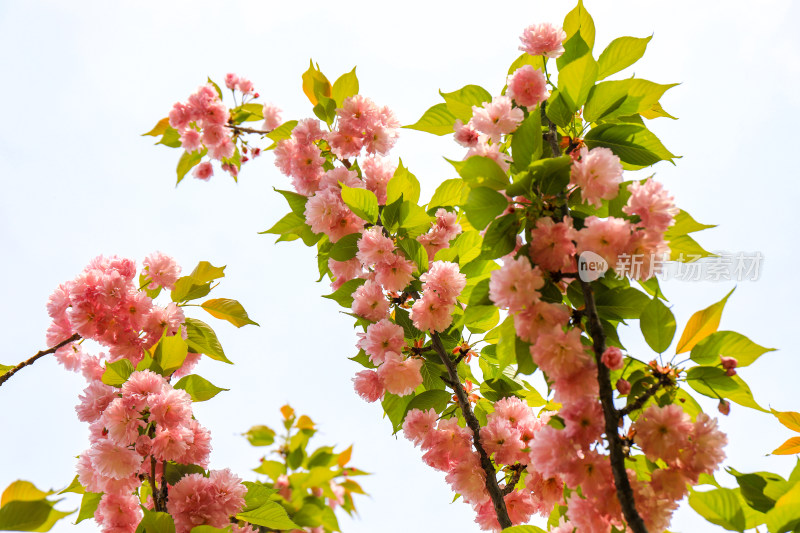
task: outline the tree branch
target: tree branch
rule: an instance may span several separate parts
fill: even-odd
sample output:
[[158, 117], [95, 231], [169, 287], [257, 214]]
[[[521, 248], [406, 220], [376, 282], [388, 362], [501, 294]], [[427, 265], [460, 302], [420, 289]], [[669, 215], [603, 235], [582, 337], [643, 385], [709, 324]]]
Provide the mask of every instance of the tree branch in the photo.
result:
[[658, 392], [659, 388], [674, 384], [673, 383], [668, 373], [656, 373], [658, 380], [655, 385], [654, 385], [634, 401], [627, 405], [623, 408], [618, 410], [618, 414], [620, 418], [625, 416], [636, 410], [641, 409], [648, 400]]
[[503, 494], [497, 482], [496, 471], [480, 440], [480, 425], [472, 410], [466, 393], [461, 383], [454, 365], [443, 345], [437, 332], [432, 333], [432, 345], [447, 369], [450, 383], [453, 388], [463, 415], [468, 427], [472, 430], [474, 447], [479, 455], [481, 466], [485, 473], [485, 486], [493, 504], [501, 528], [507, 528], [512, 526], [506, 507]]
[[521, 476], [522, 471], [525, 470], [526, 466], [518, 463], [510, 468], [514, 470], [511, 478], [506, 485], [502, 490], [504, 496], [512, 492], [519, 481]]
[[233, 130], [237, 133], [248, 133], [265, 135], [271, 133], [271, 131], [254, 129], [237, 125], [231, 124], [226, 124], [225, 126]]
[[618, 498], [625, 520], [633, 533], [647, 533], [646, 527], [635, 506], [634, 495], [626, 470], [623, 444], [618, 432], [619, 416], [613, 402], [613, 391], [610, 379], [610, 371], [601, 360], [602, 356], [606, 349], [604, 332], [598, 316], [591, 285], [587, 281], [580, 280], [584, 298], [586, 315], [588, 319], [588, 328], [592, 339], [595, 358], [597, 365], [597, 374], [600, 396], [605, 422], [605, 431], [609, 446], [610, 460]]
[[549, 119], [546, 114], [546, 102], [543, 102], [541, 108], [542, 122], [548, 121], [549, 125], [549, 129], [545, 137], [550, 145], [552, 153], [552, 157], [560, 157], [561, 153], [558, 141], [558, 137], [556, 125], [551, 121]]
[[62, 347], [72, 342], [79, 341], [82, 337], [77, 333], [49, 349], [39, 352], [30, 358], [20, 363], [0, 377], [0, 386], [6, 382], [10, 377], [23, 368], [31, 365], [40, 358], [46, 355], [53, 353]]

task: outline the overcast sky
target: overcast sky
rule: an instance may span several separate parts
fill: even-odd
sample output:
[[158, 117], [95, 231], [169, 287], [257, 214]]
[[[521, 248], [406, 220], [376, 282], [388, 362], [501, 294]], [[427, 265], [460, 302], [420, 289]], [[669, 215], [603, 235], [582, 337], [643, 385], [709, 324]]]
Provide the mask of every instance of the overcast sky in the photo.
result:
[[[470, 508], [453, 500], [443, 474], [426, 467], [409, 442], [394, 437], [378, 406], [364, 403], [351, 389], [355, 334], [335, 303], [318, 297], [329, 292], [326, 283], [318, 284], [313, 250], [259, 234], [289, 210], [272, 188], [290, 187], [267, 155], [244, 168], [238, 185], [220, 174], [209, 183], [188, 179], [176, 189], [174, 169], [180, 153], [139, 137], [209, 76], [220, 81], [228, 71], [251, 77], [262, 97], [283, 107], [285, 119], [312, 116], [299, 78], [313, 56], [331, 80], [357, 64], [362, 93], [393, 108], [403, 124], [414, 123], [439, 95], [473, 82], [498, 94], [509, 64], [518, 56], [518, 36], [526, 25], [546, 21], [560, 24], [573, 2], [506, 1], [496, 8], [484, 2], [217, 2], [205, 1], [73, 2], [0, 0], [0, 99], [4, 102], [0, 146], [0, 280], [0, 336], [4, 340], [0, 363], [13, 365], [44, 347], [47, 297], [58, 284], [72, 278], [97, 254], [115, 254], [140, 261], [154, 249], [173, 255], [189, 271], [201, 259], [229, 266], [216, 296], [239, 299], [261, 327], [236, 328], [214, 323], [233, 367], [206, 359], [196, 371], [230, 391], [194, 408], [197, 418], [213, 432], [212, 468], [230, 467], [250, 480], [262, 450], [251, 448], [240, 434], [256, 424], [278, 425], [278, 408], [287, 401], [320, 424], [319, 444], [355, 445], [352, 464], [376, 474], [362, 481], [372, 498], [359, 500], [360, 518], [340, 521], [344, 532], [477, 531]], [[722, 329], [738, 330], [761, 344], [779, 348], [742, 373], [761, 405], [799, 411], [795, 329], [797, 320], [795, 201], [800, 191], [795, 163], [800, 73], [797, 5], [788, 0], [705, 2], [683, 0], [660, 2], [590, 0], [587, 4], [597, 26], [596, 56], [613, 37], [655, 35], [634, 74], [661, 83], [682, 82], [663, 97], [664, 108], [681, 120], [657, 119], [649, 126], [681, 160], [652, 169], [696, 220], [720, 226], [697, 236], [708, 250], [763, 253], [761, 279], [739, 283], [723, 316]], [[0, 489], [19, 477], [53, 489], [67, 485], [74, 475], [74, 457], [87, 447], [87, 427], [73, 413], [84, 382], [48, 358], [21, 372], [0, 389]], [[771, 470], [787, 475], [795, 459], [765, 456], [792, 434], [772, 418], [734, 405], [731, 416], [721, 422], [730, 439], [728, 464], [741, 471]], [[449, 139], [404, 129], [393, 153], [420, 178], [427, 199], [440, 181], [455, 176], [441, 156], [462, 157], [463, 151]], [[736, 282], [675, 282], [664, 285], [681, 329], [691, 313], [722, 298]], [[687, 532], [713, 529], [686, 510], [678, 514], [671, 530]], [[648, 359], [635, 320], [624, 339], [632, 354]], [[95, 531], [91, 520], [74, 527], [65, 521], [53, 531]]]

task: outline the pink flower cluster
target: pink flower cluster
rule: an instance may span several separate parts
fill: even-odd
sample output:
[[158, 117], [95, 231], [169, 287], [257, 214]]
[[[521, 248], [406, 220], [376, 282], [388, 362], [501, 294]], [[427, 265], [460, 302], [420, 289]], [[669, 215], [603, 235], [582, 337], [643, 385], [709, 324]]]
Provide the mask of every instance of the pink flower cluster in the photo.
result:
[[406, 348], [403, 328], [386, 319], [382, 319], [378, 322], [368, 326], [366, 332], [360, 335], [360, 339], [357, 346], [365, 352], [372, 363], [378, 365], [377, 370], [366, 370], [359, 372], [353, 380], [356, 392], [366, 401], [373, 402], [382, 399], [386, 391], [399, 396], [405, 396], [410, 394], [424, 382], [420, 371], [424, 360], [418, 357], [403, 357], [402, 352]]
[[448, 248], [451, 241], [457, 237], [463, 231], [460, 225], [457, 221], [457, 213], [450, 212], [443, 208], [439, 208], [435, 214], [436, 218], [430, 230], [426, 233], [417, 237], [417, 241], [421, 243], [426, 251], [429, 261], [433, 261], [436, 254], [440, 250]]
[[415, 327], [419, 330], [433, 332], [441, 332], [448, 328], [452, 322], [452, 316], [458, 297], [466, 284], [466, 276], [460, 272], [457, 264], [444, 261], [436, 261], [431, 264], [430, 270], [419, 277], [423, 284], [422, 297], [413, 304], [410, 315]]
[[547, 100], [549, 93], [547, 89], [546, 79], [542, 71], [534, 68], [530, 65], [525, 65], [518, 69], [508, 77], [507, 82], [508, 89], [506, 94], [518, 105], [526, 107], [531, 112], [541, 103]]
[[570, 185], [579, 187], [582, 199], [595, 207], [601, 207], [603, 199], [610, 200], [617, 196], [622, 179], [623, 171], [619, 158], [608, 148], [599, 147], [588, 150], [585, 146], [580, 149], [579, 158], [572, 163]]
[[104, 531], [135, 531], [141, 516], [135, 492], [145, 478], [162, 480], [164, 464], [168, 461], [207, 467], [210, 450], [210, 433], [193, 418], [191, 400], [186, 391], [175, 389], [161, 376], [148, 370], [133, 373], [119, 390], [96, 380], [91, 381], [80, 398], [81, 402], [76, 408], [79, 419], [90, 424], [90, 448], [79, 457], [77, 467], [79, 482], [90, 492], [104, 493], [95, 516]]
[[247, 491], [240, 478], [227, 469], [222, 470], [211, 470], [208, 477], [198, 473], [186, 475], [170, 488], [168, 496], [167, 510], [174, 519], [177, 533], [189, 533], [195, 526], [206, 525], [222, 529], [231, 524], [231, 516], [235, 515], [241, 511], [245, 503], [244, 497]]
[[369, 154], [377, 154], [386, 155], [395, 143], [398, 135], [397, 130], [401, 125], [392, 111], [387, 106], [379, 107], [370, 99], [360, 95], [355, 95], [344, 100], [342, 107], [336, 110], [337, 118], [337, 128], [325, 137], [332, 152], [341, 158], [358, 157], [363, 149]]
[[549, 23], [541, 23], [527, 27], [520, 38], [521, 44], [519, 48], [523, 51], [534, 56], [542, 55], [548, 58], [557, 58], [564, 53], [563, 41], [566, 39], [566, 34], [561, 28], [557, 28]]
[[[230, 116], [228, 109], [220, 98], [215, 87], [210, 84], [202, 86], [184, 102], [176, 102], [169, 114], [169, 124], [178, 131], [182, 147], [189, 153], [202, 151], [205, 147], [210, 157], [224, 162], [234, 155], [235, 147], [230, 130], [227, 126]], [[199, 179], [207, 180], [214, 173], [208, 160], [195, 167], [194, 176]]]
[[[122, 358], [128, 358], [134, 366], [143, 358], [144, 350], [153, 346], [165, 332], [167, 336], [175, 335], [184, 321], [183, 311], [172, 302], [165, 307], [158, 305], [142, 290], [135, 286], [136, 264], [128, 259], [100, 257], [96, 258], [73, 280], [59, 286], [50, 297], [46, 308], [53, 321], [47, 332], [47, 344], [53, 346], [78, 333], [85, 339], [94, 340], [109, 349], [108, 360], [112, 362]], [[74, 342], [59, 349], [54, 355], [70, 371], [81, 370], [88, 380], [98, 379], [103, 372], [102, 359], [105, 355], [95, 356], [88, 355], [80, 343]], [[172, 288], [180, 273], [180, 268], [172, 258], [157, 252], [145, 258], [142, 275], [147, 279], [151, 288], [161, 287]], [[188, 373], [195, 358], [188, 358], [183, 373]]]

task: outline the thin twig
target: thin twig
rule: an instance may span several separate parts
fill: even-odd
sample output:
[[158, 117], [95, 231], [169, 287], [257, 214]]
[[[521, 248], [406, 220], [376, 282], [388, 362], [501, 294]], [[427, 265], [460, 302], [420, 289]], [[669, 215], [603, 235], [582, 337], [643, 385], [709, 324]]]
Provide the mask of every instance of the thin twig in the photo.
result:
[[431, 334], [433, 346], [448, 371], [449, 383], [453, 388], [464, 418], [473, 435], [473, 444], [480, 458], [481, 466], [485, 473], [485, 486], [494, 506], [496, 515], [501, 528], [507, 528], [512, 526], [501, 490], [497, 482], [496, 471], [480, 440], [480, 424], [472, 411], [468, 397], [460, 381], [455, 367], [443, 345], [437, 332]]
[[265, 135], [270, 134], [272, 130], [266, 131], [268, 130], [260, 130], [241, 126], [232, 124], [226, 124], [225, 126], [233, 130], [238, 133], [248, 133]]
[[557, 131], [556, 125], [551, 121], [549, 119], [546, 114], [546, 102], [543, 102], [541, 108], [542, 122], [548, 121], [549, 125], [549, 130], [545, 136], [550, 145], [553, 157], [561, 157], [561, 152], [558, 144]]
[[13, 376], [17, 372], [23, 368], [31, 365], [40, 358], [51, 353], [53, 353], [62, 347], [72, 342], [79, 341], [82, 337], [77, 333], [49, 349], [39, 352], [30, 358], [20, 363], [0, 377], [0, 386]]
[[613, 402], [613, 390], [611, 385], [609, 369], [601, 360], [606, 348], [604, 332], [598, 316], [592, 288], [588, 282], [580, 280], [584, 298], [586, 315], [588, 319], [588, 328], [592, 339], [595, 358], [597, 365], [597, 375], [600, 396], [605, 422], [605, 431], [608, 442], [610, 455], [610, 461], [616, 488], [617, 497], [627, 524], [633, 533], [647, 533], [646, 525], [636, 509], [633, 491], [626, 471], [623, 444], [618, 432], [619, 416]]
[[624, 417], [632, 412], [642, 408], [649, 399], [656, 394], [656, 392], [661, 389], [659, 388], [674, 384], [668, 373], [657, 373], [658, 380], [655, 385], [654, 385], [634, 401], [627, 405], [623, 408], [618, 410], [619, 418]]
[[504, 496], [511, 493], [515, 488], [520, 479], [522, 471], [527, 467], [518, 463], [510, 468], [514, 470], [511, 478], [506, 485], [502, 490]]

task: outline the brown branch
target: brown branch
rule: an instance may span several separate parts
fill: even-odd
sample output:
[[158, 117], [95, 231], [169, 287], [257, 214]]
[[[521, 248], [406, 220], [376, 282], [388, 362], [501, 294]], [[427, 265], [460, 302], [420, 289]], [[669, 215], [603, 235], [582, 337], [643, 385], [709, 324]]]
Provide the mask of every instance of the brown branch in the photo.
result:
[[[157, 512], [162, 512], [163, 510], [160, 503], [160, 496], [156, 482], [156, 477], [155, 473], [156, 467], [156, 461], [155, 457], [151, 453], [150, 458], [150, 467], [149, 480], [151, 487], [154, 509]], [[151, 430], [151, 437], [152, 435], [152, 428]]]
[[555, 124], [551, 121], [549, 119], [546, 114], [546, 102], [543, 102], [541, 108], [542, 122], [549, 122], [549, 129], [545, 137], [550, 145], [552, 153], [552, 157], [561, 157], [561, 151], [558, 142], [557, 129]]
[[597, 365], [597, 374], [600, 396], [605, 422], [605, 431], [609, 447], [611, 465], [616, 488], [617, 497], [620, 503], [625, 520], [633, 533], [647, 533], [646, 527], [635, 506], [634, 495], [626, 470], [623, 444], [618, 432], [619, 416], [613, 402], [613, 390], [611, 385], [609, 368], [600, 361], [606, 349], [604, 332], [598, 316], [591, 285], [587, 281], [580, 280], [584, 298], [586, 315], [588, 319], [588, 328], [592, 339], [595, 358]]
[[668, 373], [656, 373], [658, 380], [655, 385], [654, 385], [634, 401], [627, 405], [623, 408], [618, 410], [618, 414], [620, 418], [625, 416], [636, 410], [641, 409], [648, 400], [655, 395], [660, 388], [673, 384], [673, 383]]
[[504, 496], [512, 492], [519, 481], [521, 476], [522, 471], [526, 469], [525, 465], [523, 465], [518, 463], [511, 467], [513, 473], [511, 478], [506, 485], [502, 490]]
[[0, 377], [0, 386], [13, 376], [17, 372], [23, 368], [31, 365], [40, 358], [51, 353], [53, 353], [62, 347], [72, 342], [79, 341], [82, 337], [76, 333], [73, 336], [46, 350], [40, 351], [30, 358], [20, 363]]
[[481, 466], [485, 473], [485, 486], [492, 501], [499, 524], [504, 529], [512, 526], [505, 503], [503, 494], [497, 482], [496, 471], [480, 440], [480, 425], [471, 408], [466, 392], [461, 384], [455, 367], [443, 345], [437, 332], [431, 334], [433, 346], [443, 363], [447, 368], [450, 384], [453, 388], [464, 418], [473, 435], [473, 444], [480, 458]]
[[226, 124], [225, 126], [233, 130], [237, 133], [248, 133], [265, 135], [270, 134], [272, 130], [266, 131], [268, 130], [260, 130], [241, 126], [232, 124]]

